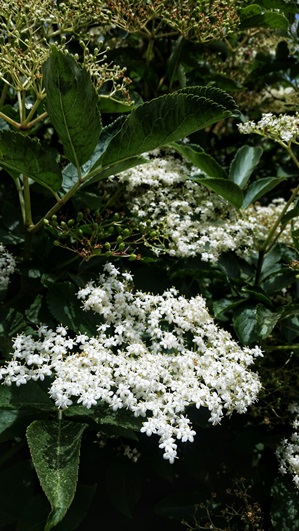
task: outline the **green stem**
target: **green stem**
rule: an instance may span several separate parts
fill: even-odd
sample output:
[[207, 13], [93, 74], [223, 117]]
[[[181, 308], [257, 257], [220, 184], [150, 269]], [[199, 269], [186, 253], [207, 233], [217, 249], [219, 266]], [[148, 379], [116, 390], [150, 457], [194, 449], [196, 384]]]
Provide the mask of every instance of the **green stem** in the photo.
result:
[[14, 127], [18, 129], [20, 129], [20, 123], [17, 122], [9, 117], [5, 114], [0, 111], [0, 118], [1, 118]]
[[[288, 210], [290, 206], [299, 192], [299, 184], [293, 191], [289, 199], [280, 213], [277, 218], [276, 221], [270, 230], [267, 237], [262, 246], [259, 252], [259, 256], [258, 260], [256, 273], [254, 285], [257, 286], [259, 282], [263, 263], [264, 256], [270, 251], [278, 239], [276, 232], [284, 216]], [[297, 167], [299, 169], [299, 162], [291, 149], [290, 145], [288, 145], [281, 143], [282, 146], [285, 147], [287, 151]], [[286, 227], [282, 227], [279, 236], [283, 231]]]
[[29, 181], [29, 177], [25, 175], [23, 175], [23, 185], [24, 197], [25, 217], [25, 227], [28, 228], [33, 225], [32, 217], [31, 204], [30, 190]]
[[66, 203], [76, 192], [80, 187], [83, 181], [82, 177], [79, 176], [79, 178], [77, 182], [63, 197], [59, 199], [55, 205], [34, 225], [34, 224], [28, 227], [28, 231], [32, 233], [34, 233], [41, 229], [43, 227], [45, 219], [49, 219], [66, 204]]
[[[32, 124], [33, 123], [41, 118], [40, 116], [32, 122], [31, 121], [38, 108], [43, 99], [47, 96], [43, 93], [38, 95], [36, 100], [33, 105], [25, 120], [22, 123], [22, 128], [25, 129], [29, 129], [29, 128]], [[42, 114], [46, 114], [47, 116], [47, 112]]]
[[8, 87], [9, 88], [7, 84], [5, 82], [1, 93], [0, 100], [0, 107], [1, 109], [3, 105], [4, 105], [8, 91]]

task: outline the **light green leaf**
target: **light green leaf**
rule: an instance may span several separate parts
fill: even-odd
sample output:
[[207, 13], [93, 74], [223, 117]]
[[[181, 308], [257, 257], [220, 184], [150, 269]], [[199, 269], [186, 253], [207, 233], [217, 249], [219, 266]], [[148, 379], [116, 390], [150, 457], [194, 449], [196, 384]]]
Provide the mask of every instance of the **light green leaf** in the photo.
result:
[[244, 200], [242, 205], [242, 209], [245, 209], [251, 204], [262, 197], [268, 192], [277, 186], [288, 177], [267, 177], [252, 183], [248, 188], [245, 194]]
[[76, 490], [78, 475], [80, 448], [82, 435], [87, 425], [63, 420], [55, 420], [51, 421], [35, 421], [31, 423], [26, 432], [27, 439], [33, 463], [41, 485], [51, 505], [51, 511], [44, 531], [48, 531], [57, 525], [65, 515], [73, 500]]
[[261, 156], [263, 152], [262, 148], [258, 147], [254, 147], [243, 145], [237, 152], [231, 164], [229, 174], [229, 179], [235, 183], [243, 189], [260, 160]]
[[39, 142], [23, 135], [19, 133], [15, 133], [11, 131], [0, 130], [0, 165], [6, 168], [9, 173], [13, 176], [23, 174], [29, 177], [36, 182], [52, 191], [57, 191], [61, 188], [62, 179], [60, 169], [56, 161], [56, 155], [55, 151], [49, 149], [45, 149]]
[[196, 131], [206, 127], [218, 121], [238, 114], [238, 110], [233, 99], [221, 90], [211, 87], [188, 87], [171, 94], [165, 95], [141, 105], [134, 109], [123, 125], [121, 131], [113, 137], [104, 154], [96, 163], [93, 168], [108, 166], [114, 163], [143, 153], [178, 140]]
[[184, 157], [191, 161], [193, 165], [199, 168], [204, 172], [210, 177], [227, 179], [228, 175], [221, 165], [210, 155], [204, 152], [204, 151], [201, 147], [194, 144], [186, 144], [179, 142], [174, 142], [169, 145]]
[[47, 96], [47, 108], [50, 119], [59, 136], [64, 148], [66, 157], [77, 167], [83, 165], [91, 156], [97, 144], [101, 130], [101, 120], [98, 108], [98, 98], [88, 72], [80, 66], [70, 54], [63, 53], [53, 46], [51, 55], [43, 66], [43, 78]]
[[242, 191], [240, 187], [234, 183], [226, 179], [217, 179], [206, 177], [208, 178], [202, 177], [193, 176], [188, 179], [199, 183], [218, 194], [225, 199], [235, 207], [240, 208], [243, 202], [243, 195]]

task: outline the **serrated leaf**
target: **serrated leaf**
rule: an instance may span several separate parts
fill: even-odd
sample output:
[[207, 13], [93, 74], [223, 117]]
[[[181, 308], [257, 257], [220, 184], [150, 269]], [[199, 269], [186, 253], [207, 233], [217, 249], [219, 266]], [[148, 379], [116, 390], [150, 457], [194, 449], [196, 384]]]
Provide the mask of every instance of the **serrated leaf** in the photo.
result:
[[66, 282], [53, 283], [49, 285], [47, 297], [47, 301], [50, 312], [57, 321], [57, 322], [66, 326], [75, 332], [91, 334], [96, 334], [97, 325], [99, 324], [98, 319], [92, 311], [84, 312], [80, 302], [76, 295], [77, 291], [76, 287], [70, 282], [64, 281]]
[[174, 142], [169, 145], [184, 157], [191, 161], [193, 165], [197, 167], [207, 174], [210, 177], [228, 179], [228, 175], [224, 169], [212, 156], [205, 152], [201, 147], [194, 144], [186, 144], [178, 142]]
[[10, 131], [0, 130], [0, 163], [13, 177], [24, 174], [39, 184], [53, 191], [59, 191], [62, 181], [61, 172], [56, 160], [56, 153], [50, 149], [46, 149], [37, 141], [18, 133]]
[[277, 186], [288, 177], [267, 177], [252, 183], [248, 188], [245, 194], [244, 201], [243, 199], [242, 209], [245, 209], [251, 204], [262, 197], [268, 192]]
[[243, 145], [237, 152], [231, 164], [229, 174], [229, 179], [235, 183], [243, 189], [260, 160], [261, 156], [263, 152], [262, 148], [258, 147], [254, 147]]
[[227, 179], [217, 179], [206, 177], [198, 177], [194, 175], [194, 176], [189, 177], [189, 179], [198, 183], [213, 191], [228, 201], [229, 203], [238, 208], [242, 207], [243, 199], [243, 193], [240, 187], [231, 181]]
[[221, 120], [237, 114], [238, 110], [233, 99], [221, 90], [211, 87], [188, 87], [171, 94], [165, 95], [141, 105], [134, 109], [125, 122], [121, 130], [111, 141], [102, 157], [98, 160], [93, 169], [100, 166], [104, 167], [120, 161], [143, 153], [178, 140], [192, 133]]
[[50, 119], [59, 136], [64, 147], [65, 155], [76, 167], [81, 166], [90, 158], [97, 144], [101, 130], [101, 120], [98, 108], [98, 97], [88, 72], [78, 64], [70, 54], [64, 53], [52, 46], [52, 53], [43, 66], [42, 70], [44, 83], [47, 95], [47, 108]]
[[82, 435], [87, 425], [58, 419], [50, 421], [34, 421], [28, 428], [26, 434], [29, 447], [33, 463], [41, 485], [51, 505], [51, 511], [44, 531], [48, 531], [54, 527], [62, 520], [69, 508], [74, 498], [76, 490], [78, 475], [80, 448]]

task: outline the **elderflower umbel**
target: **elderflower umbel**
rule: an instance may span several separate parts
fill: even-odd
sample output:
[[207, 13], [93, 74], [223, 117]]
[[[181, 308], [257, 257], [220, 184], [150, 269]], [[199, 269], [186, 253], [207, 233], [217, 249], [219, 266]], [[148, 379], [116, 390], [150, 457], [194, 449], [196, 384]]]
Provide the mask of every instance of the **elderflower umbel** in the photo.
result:
[[293, 475], [293, 480], [297, 488], [299, 488], [299, 422], [299, 404], [293, 404], [289, 409], [291, 414], [295, 414], [295, 419], [292, 425], [295, 431], [292, 434], [289, 440], [287, 439], [283, 440], [279, 447], [277, 448], [276, 453], [280, 463], [279, 471], [283, 474], [289, 473]]
[[75, 402], [89, 409], [102, 400], [115, 411], [122, 408], [129, 410], [133, 415], [144, 419], [141, 431], [149, 436], [155, 434], [159, 436], [159, 446], [163, 451], [164, 458], [173, 463], [177, 455], [177, 440], [193, 442], [195, 434], [185, 410], [193, 403], [197, 408], [206, 407], [210, 412], [210, 423], [218, 424], [226, 411], [230, 415], [234, 410], [243, 414], [256, 399], [261, 386], [258, 376], [247, 368], [262, 354], [259, 348], [240, 347], [227, 332], [217, 327], [211, 317], [201, 296], [187, 299], [172, 288], [159, 295], [135, 291], [131, 274], [121, 273], [111, 264], [106, 264], [97, 284], [91, 282], [77, 293], [85, 310], [92, 310], [100, 316], [97, 337], [77, 336], [71, 339], [64, 328], [60, 327], [53, 331], [44, 326], [39, 331], [38, 340], [30, 336], [20, 335], [14, 340], [12, 358], [0, 371], [0, 376], [5, 385], [20, 384], [50, 376], [49, 394], [59, 408], [66, 408]]
[[292, 115], [283, 114], [278, 116], [276, 116], [271, 113], [266, 113], [262, 115], [261, 120], [257, 122], [249, 121], [242, 124], [238, 124], [239, 132], [246, 134], [255, 133], [272, 139], [276, 141], [288, 144], [291, 142], [298, 143], [297, 139], [299, 131], [299, 112]]
[[14, 258], [5, 248], [1, 242], [0, 244], [0, 290], [2, 289], [6, 289], [8, 285], [9, 281], [9, 276], [14, 272], [16, 264]]
[[218, 195], [208, 190], [202, 185], [187, 179], [191, 174], [198, 174], [199, 170], [195, 168], [189, 168], [184, 162], [170, 154], [163, 157], [156, 151], [153, 158], [146, 164], [131, 169], [118, 175], [114, 180], [115, 185], [119, 186], [119, 182], [124, 183], [126, 203], [135, 223], [141, 232], [146, 230], [150, 223], [150, 231], [155, 231], [155, 239], [148, 242], [156, 254], [164, 253], [178, 257], [187, 257], [199, 255], [203, 261], [217, 261], [221, 253], [231, 250], [242, 256], [248, 255], [252, 250], [256, 241], [264, 237], [265, 229], [256, 222], [255, 218], [248, 215], [244, 216], [240, 211]]

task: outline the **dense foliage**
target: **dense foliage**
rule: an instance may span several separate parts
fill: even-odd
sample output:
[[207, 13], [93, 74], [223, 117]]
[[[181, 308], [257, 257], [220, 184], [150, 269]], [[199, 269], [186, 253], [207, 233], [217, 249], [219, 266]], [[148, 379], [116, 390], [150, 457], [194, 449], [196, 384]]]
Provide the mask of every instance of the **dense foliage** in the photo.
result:
[[299, 127], [298, 100], [299, 58], [299, 18], [296, 0], [246, 0], [102, 1], [14, 0], [0, 5], [0, 446], [0, 528], [8, 531], [97, 529], [150, 530], [299, 530], [299, 402], [298, 398], [299, 278]]

